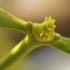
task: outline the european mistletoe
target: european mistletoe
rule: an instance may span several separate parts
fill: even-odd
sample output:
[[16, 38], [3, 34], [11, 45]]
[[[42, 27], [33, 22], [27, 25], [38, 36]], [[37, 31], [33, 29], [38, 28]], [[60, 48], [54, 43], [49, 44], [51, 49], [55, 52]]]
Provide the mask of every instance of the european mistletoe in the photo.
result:
[[19, 44], [17, 44], [3, 59], [0, 60], [0, 70], [4, 70], [11, 64], [22, 56], [23, 56], [25, 57], [28, 53], [36, 48], [41, 46], [46, 45], [53, 47], [68, 53], [70, 54], [70, 39], [68, 38], [66, 38], [57, 33], [56, 34], [54, 30], [56, 26], [54, 24], [55, 20], [53, 20], [50, 16], [49, 18], [45, 17], [45, 19], [42, 23], [38, 24], [40, 23], [34, 23], [30, 21], [27, 22], [16, 17], [1, 9], [0, 10], [0, 27], [4, 27], [8, 28], [15, 29], [27, 35], [26, 36]]

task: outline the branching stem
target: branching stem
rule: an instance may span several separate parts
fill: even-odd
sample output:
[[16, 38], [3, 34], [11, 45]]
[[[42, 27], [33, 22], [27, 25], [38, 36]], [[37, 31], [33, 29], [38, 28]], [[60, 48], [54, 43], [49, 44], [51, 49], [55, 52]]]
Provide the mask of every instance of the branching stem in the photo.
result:
[[54, 32], [54, 28], [56, 27], [54, 24], [55, 20], [54, 20], [50, 17], [48, 18], [46, 17], [43, 23], [40, 24], [36, 23], [33, 24], [32, 22], [27, 22], [16, 17], [1, 9], [0, 10], [0, 27], [3, 27], [15, 29], [21, 31], [21, 32], [26, 34], [28, 36], [24, 37], [26, 38], [24, 39], [10, 51], [11, 52], [7, 55], [1, 60], [0, 61], [0, 70], [5, 70], [5, 69], [19, 58], [20, 58], [21, 55], [24, 57], [31, 51], [36, 48], [40, 46], [47, 45], [48, 45], [61, 50], [70, 54], [70, 39], [68, 38], [63, 37], [58, 34]]
[[7, 56], [3, 58], [0, 62], [0, 70], [4, 70], [10, 65], [14, 62], [21, 57], [21, 55], [24, 57], [31, 51], [35, 49], [36, 48], [40, 47], [41, 46], [45, 44], [42, 42], [37, 41], [34, 37], [30, 36], [26, 36], [25, 39], [24, 39], [17, 45], [12, 49], [8, 55], [5, 55]]

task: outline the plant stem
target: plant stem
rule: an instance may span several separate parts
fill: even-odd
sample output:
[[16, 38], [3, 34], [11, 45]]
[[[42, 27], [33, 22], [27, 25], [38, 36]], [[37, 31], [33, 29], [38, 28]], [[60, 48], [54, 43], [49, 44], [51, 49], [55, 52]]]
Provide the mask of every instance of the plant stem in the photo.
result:
[[59, 40], [51, 41], [53, 42], [46, 43], [46, 45], [48, 45], [52, 47], [56, 48], [60, 50], [70, 54], [70, 39], [68, 38], [63, 37], [61, 36]]
[[0, 8], [0, 27], [3, 27], [15, 29], [20, 31], [26, 34], [30, 35], [31, 34], [28, 28], [28, 25], [29, 23], [14, 16], [5, 11]]
[[36, 48], [45, 44], [42, 42], [37, 41], [34, 37], [30, 36], [32, 37], [28, 36], [25, 36], [27, 37], [19, 43], [16, 47], [15, 46], [13, 50], [12, 48], [12, 51], [5, 57], [0, 61], [0, 70], [4, 70], [10, 65], [14, 62], [19, 58], [20, 58], [21, 55], [24, 57], [31, 51]]

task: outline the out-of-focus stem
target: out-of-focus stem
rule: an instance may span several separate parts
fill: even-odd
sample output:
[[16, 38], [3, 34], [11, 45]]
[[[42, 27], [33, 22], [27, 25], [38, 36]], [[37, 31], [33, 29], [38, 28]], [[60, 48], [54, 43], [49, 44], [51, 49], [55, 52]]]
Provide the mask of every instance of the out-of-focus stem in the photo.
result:
[[10, 65], [13, 63], [22, 56], [25, 57], [29, 52], [38, 47], [44, 45], [44, 43], [42, 42], [37, 41], [34, 37], [30, 36], [32, 37], [29, 36], [25, 36], [27, 37], [23, 40], [17, 45], [15, 45], [17, 46], [13, 48], [8, 55], [5, 56], [0, 62], [0, 70], [4, 70]]

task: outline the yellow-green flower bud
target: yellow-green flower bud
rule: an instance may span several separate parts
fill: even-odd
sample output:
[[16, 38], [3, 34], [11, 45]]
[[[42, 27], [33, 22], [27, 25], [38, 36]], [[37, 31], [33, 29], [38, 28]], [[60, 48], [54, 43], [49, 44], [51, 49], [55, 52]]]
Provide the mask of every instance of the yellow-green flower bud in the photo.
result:
[[35, 38], [40, 41], [47, 41], [48, 42], [53, 40], [55, 36], [54, 28], [56, 27], [54, 24], [55, 20], [53, 20], [50, 16], [49, 18], [45, 17], [45, 19], [43, 23], [39, 24], [37, 23], [33, 24], [32, 29], [32, 33]]

